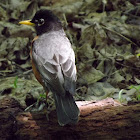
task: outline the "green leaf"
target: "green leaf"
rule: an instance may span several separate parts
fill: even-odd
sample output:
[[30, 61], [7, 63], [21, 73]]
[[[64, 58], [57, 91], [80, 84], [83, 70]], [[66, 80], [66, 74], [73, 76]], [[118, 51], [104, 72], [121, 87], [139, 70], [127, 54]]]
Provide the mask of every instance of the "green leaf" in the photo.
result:
[[140, 85], [135, 86], [133, 85], [129, 86], [130, 89], [134, 89], [133, 88], [137, 90], [138, 92], [140, 89]]
[[121, 91], [120, 89], [119, 96], [119, 101], [122, 102], [123, 101], [122, 96], [123, 88]]
[[39, 94], [40, 98], [45, 98], [46, 100], [46, 95], [44, 94]]
[[138, 95], [137, 96], [138, 101], [140, 101], [140, 94]]
[[14, 88], [17, 88], [18, 77], [17, 75], [14, 81]]

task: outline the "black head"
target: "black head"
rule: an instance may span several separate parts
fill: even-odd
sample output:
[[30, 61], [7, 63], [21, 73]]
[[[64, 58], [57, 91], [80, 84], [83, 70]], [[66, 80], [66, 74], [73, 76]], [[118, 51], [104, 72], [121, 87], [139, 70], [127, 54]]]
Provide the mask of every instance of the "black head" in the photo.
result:
[[40, 35], [46, 32], [53, 31], [57, 31], [62, 29], [61, 21], [60, 21], [58, 17], [53, 14], [50, 10], [39, 10], [35, 15], [31, 21], [31, 22], [35, 24], [35, 27], [38, 35]]

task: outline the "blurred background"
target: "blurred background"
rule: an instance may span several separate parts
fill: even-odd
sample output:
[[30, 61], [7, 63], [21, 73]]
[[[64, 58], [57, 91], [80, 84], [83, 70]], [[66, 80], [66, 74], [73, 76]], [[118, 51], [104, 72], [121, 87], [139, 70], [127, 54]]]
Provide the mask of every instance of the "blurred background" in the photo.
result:
[[[32, 19], [32, 18], [38, 9], [45, 8], [53, 11], [61, 20], [67, 36], [70, 40], [76, 56], [76, 63], [78, 74], [77, 87], [75, 96], [76, 100], [100, 100], [107, 97], [111, 97], [125, 103], [129, 101], [139, 101], [140, 99], [140, 46], [140, 0], [73, 0], [8, 0], [4, 1], [0, 0], [0, 5], [0, 98], [7, 96], [11, 96], [15, 98], [25, 107], [26, 107], [36, 102], [39, 98], [43, 98], [44, 91], [41, 85], [36, 80], [33, 74], [31, 66], [29, 53], [32, 39], [36, 36], [35, 32], [33, 28], [25, 25], [19, 25], [18, 22], [27, 19]], [[51, 101], [51, 93], [50, 95], [50, 103]]]

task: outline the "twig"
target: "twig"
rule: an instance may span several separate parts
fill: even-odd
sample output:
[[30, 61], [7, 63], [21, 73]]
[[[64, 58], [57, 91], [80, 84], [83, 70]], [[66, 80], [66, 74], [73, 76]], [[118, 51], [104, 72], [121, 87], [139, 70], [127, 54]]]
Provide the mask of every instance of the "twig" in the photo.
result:
[[110, 29], [107, 27], [103, 25], [101, 25], [102, 27], [103, 28], [107, 30], [120, 36], [129, 42], [138, 47], [138, 45], [136, 44], [128, 38], [121, 34], [115, 31]]

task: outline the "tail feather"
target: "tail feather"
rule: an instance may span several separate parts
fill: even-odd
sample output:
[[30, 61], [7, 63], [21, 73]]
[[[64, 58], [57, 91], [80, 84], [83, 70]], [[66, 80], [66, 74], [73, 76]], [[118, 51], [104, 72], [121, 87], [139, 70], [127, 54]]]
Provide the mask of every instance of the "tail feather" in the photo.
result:
[[66, 95], [65, 96], [61, 96], [56, 94], [54, 94], [54, 96], [56, 107], [57, 115], [59, 124], [62, 126], [68, 124], [74, 124], [78, 122], [79, 110], [79, 109], [76, 104], [73, 97], [70, 93], [66, 93]]

